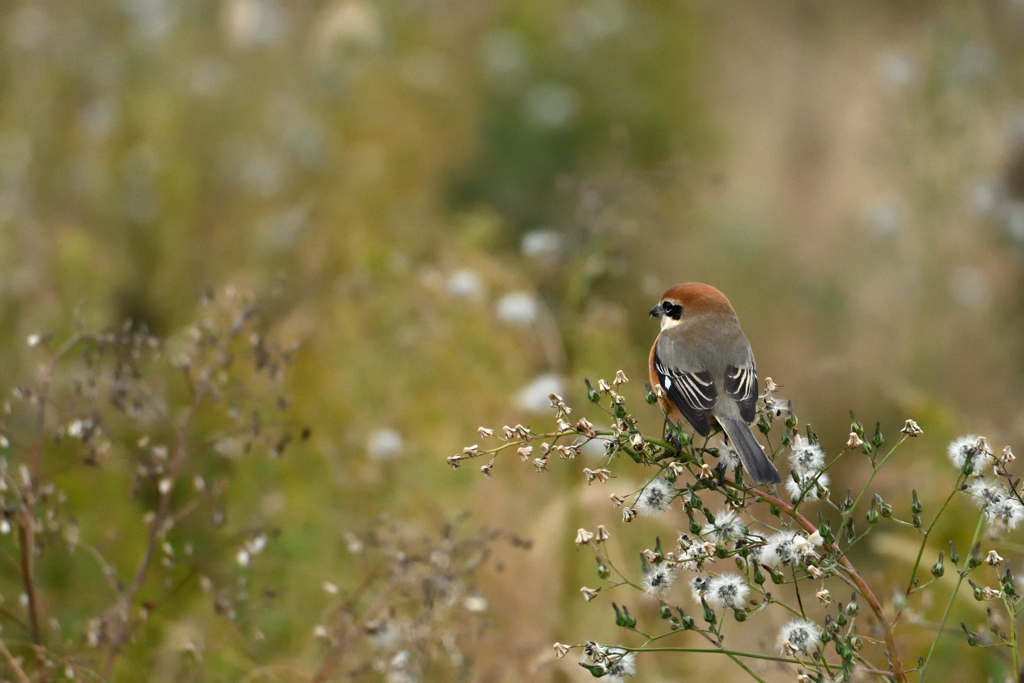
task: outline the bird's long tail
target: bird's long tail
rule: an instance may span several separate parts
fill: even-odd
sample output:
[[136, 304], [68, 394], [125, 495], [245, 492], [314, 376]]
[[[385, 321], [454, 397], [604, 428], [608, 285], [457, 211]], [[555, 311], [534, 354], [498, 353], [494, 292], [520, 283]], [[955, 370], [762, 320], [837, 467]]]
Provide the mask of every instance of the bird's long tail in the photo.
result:
[[777, 484], [782, 482], [782, 478], [774, 465], [768, 458], [745, 422], [735, 419], [726, 418], [719, 420], [726, 433], [738, 451], [744, 470], [755, 483], [770, 483]]

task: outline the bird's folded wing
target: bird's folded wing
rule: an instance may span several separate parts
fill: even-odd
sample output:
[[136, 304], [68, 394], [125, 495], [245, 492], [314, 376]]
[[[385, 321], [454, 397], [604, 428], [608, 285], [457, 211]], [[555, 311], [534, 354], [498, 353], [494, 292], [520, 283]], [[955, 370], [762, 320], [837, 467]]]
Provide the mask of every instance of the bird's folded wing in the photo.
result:
[[654, 368], [659, 382], [670, 401], [701, 435], [706, 436], [710, 433], [709, 412], [717, 403], [718, 391], [710, 374], [706, 370], [682, 369], [673, 367], [662, 362], [656, 351], [654, 357]]
[[758, 383], [755, 366], [751, 360], [749, 365], [739, 367], [731, 365], [727, 367], [724, 380], [725, 395], [737, 402], [741, 417], [748, 423], [753, 422], [756, 416], [756, 404], [758, 397]]

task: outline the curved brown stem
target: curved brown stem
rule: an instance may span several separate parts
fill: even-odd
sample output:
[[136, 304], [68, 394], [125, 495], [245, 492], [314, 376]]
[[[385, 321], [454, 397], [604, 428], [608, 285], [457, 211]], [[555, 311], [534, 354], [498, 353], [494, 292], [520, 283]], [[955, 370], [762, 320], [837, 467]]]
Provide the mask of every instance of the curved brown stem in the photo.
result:
[[[839, 556], [841, 564], [848, 573], [850, 579], [868, 603], [872, 611], [882, 626], [893, 675], [897, 681], [906, 682], [908, 679], [897, 649], [893, 625], [887, 618], [879, 601], [854, 566], [840, 549], [830, 543], [825, 542], [826, 549], [834, 552]], [[818, 531], [817, 527], [787, 503], [773, 495], [753, 488], [750, 492], [764, 501], [772, 504], [784, 512], [807, 532], [812, 534]]]

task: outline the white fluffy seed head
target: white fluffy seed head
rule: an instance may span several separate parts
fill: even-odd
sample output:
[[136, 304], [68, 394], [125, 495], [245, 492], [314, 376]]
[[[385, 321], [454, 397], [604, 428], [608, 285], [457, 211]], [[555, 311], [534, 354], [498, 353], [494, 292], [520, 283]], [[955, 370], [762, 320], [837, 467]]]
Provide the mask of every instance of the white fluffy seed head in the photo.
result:
[[825, 473], [818, 474], [818, 471], [805, 474], [799, 474], [794, 471], [786, 481], [785, 486], [793, 502], [799, 499], [808, 500], [816, 500], [825, 498], [828, 494], [829, 476]]
[[740, 521], [738, 514], [729, 508], [715, 514], [715, 524], [706, 524], [702, 530], [702, 535], [708, 538], [717, 545], [738, 541], [746, 535], [748, 530], [747, 526]]
[[712, 578], [708, 582], [704, 592], [704, 598], [710, 606], [717, 609], [723, 607], [738, 608], [743, 606], [749, 593], [749, 587], [744, 578], [736, 574], [722, 574]]
[[779, 649], [785, 654], [789, 654], [788, 650], [792, 649], [808, 655], [820, 645], [820, 628], [812, 622], [801, 619], [795, 619], [784, 625], [780, 631], [779, 638]]
[[640, 513], [646, 516], [654, 516], [668, 509], [678, 492], [672, 483], [661, 477], [657, 477], [649, 483], [639, 495], [635, 507]]
[[802, 476], [815, 474], [823, 469], [825, 464], [825, 455], [819, 444], [811, 444], [804, 437], [796, 436], [789, 456], [789, 460], [792, 471]]
[[991, 452], [977, 436], [969, 434], [957, 439], [950, 443], [947, 449], [947, 453], [950, 460], [957, 469], [962, 471], [969, 458], [971, 462], [971, 474], [980, 476], [992, 463], [993, 458]]
[[643, 578], [641, 586], [647, 596], [659, 598], [672, 586], [676, 576], [676, 570], [663, 564], [661, 566], [653, 568]]

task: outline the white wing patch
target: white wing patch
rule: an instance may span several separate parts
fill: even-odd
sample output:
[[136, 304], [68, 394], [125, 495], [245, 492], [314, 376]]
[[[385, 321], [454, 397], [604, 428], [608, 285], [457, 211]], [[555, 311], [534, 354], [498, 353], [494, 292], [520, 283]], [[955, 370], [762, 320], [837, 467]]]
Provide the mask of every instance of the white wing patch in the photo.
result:
[[664, 376], [664, 388], [668, 390], [672, 388], [673, 379], [677, 384], [679, 390], [688, 404], [698, 409], [709, 410], [717, 403], [717, 394], [713, 387], [713, 380], [705, 380], [693, 373], [669, 370], [659, 363], [656, 363], [655, 368], [659, 375]]
[[756, 372], [753, 366], [735, 368], [735, 372], [727, 372], [727, 379], [730, 380], [727, 384], [731, 390], [730, 392], [733, 398], [737, 400], [741, 400], [748, 397], [755, 391], [756, 383]]

